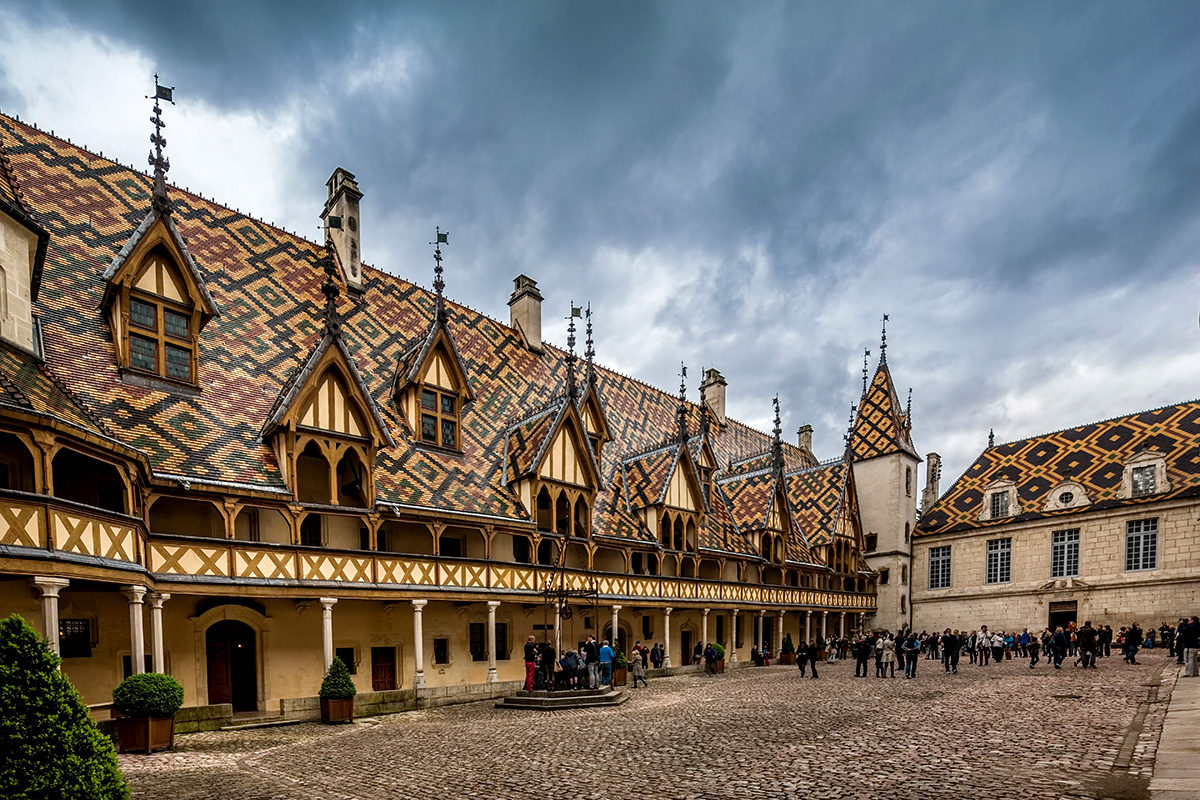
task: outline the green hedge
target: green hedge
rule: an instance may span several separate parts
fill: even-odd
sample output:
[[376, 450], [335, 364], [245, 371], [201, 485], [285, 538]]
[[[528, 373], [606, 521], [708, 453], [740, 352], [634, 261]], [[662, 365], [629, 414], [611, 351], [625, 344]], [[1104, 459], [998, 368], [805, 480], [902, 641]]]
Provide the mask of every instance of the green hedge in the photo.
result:
[[144, 673], [132, 675], [125, 679], [113, 692], [113, 703], [123, 717], [136, 718], [155, 718], [172, 716], [183, 703], [184, 695], [183, 687], [172, 677], [159, 673]]
[[130, 797], [111, 741], [96, 728], [88, 709], [67, 677], [57, 669], [62, 660], [50, 650], [47, 644], [18, 614], [0, 622], [0, 796], [10, 800], [123, 800]]
[[357, 691], [346, 665], [340, 658], [334, 658], [325, 676], [320, 689], [319, 696], [324, 699], [350, 699], [356, 696]]

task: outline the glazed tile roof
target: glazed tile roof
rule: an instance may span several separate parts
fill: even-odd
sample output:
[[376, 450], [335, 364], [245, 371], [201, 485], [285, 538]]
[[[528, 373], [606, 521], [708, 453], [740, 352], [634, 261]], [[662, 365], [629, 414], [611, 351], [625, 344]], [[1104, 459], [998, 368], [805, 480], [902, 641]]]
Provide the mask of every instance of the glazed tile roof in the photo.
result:
[[851, 449], [854, 461], [861, 461], [898, 452], [905, 452], [917, 456], [909, 431], [910, 426], [900, 405], [885, 357], [881, 356], [879, 364], [873, 379], [860, 401], [851, 435]]
[[[99, 306], [105, 271], [148, 216], [152, 178], [0, 115], [0, 147], [31, 211], [50, 233], [42, 295], [36, 309], [42, 317], [47, 364], [78, 399], [77, 421], [103, 427], [144, 454], [155, 475], [187, 478], [195, 484], [232, 483], [273, 491], [285, 489], [272, 447], [260, 435], [286, 404], [322, 334], [322, 246], [174, 187], [169, 188], [174, 210], [170, 217], [220, 315], [202, 330], [199, 343], [198, 393], [178, 394], [121, 381], [109, 329]], [[507, 485], [514, 475], [534, 464], [550, 432], [544, 425], [566, 384], [565, 353], [550, 345], [544, 355], [528, 351], [519, 332], [478, 312], [447, 302], [445, 326], [476, 399], [462, 409], [460, 454], [419, 446], [391, 398], [395, 381], [413, 367], [429, 337], [435, 309], [434, 295], [408, 281], [364, 264], [362, 295], [340, 298], [341, 341], [395, 446], [381, 448], [376, 463], [376, 502], [406, 509], [468, 513], [528, 524], [529, 517]], [[652, 542], [618, 494], [626, 488], [623, 460], [655, 449], [677, 430], [678, 397], [596, 365], [595, 388], [613, 438], [605, 447], [594, 525], [596, 535]], [[770, 451], [771, 437], [730, 419], [725, 426], [712, 425], [710, 442], [719, 467]], [[700, 547], [751, 554], [728, 509], [714, 501], [701, 526]], [[689, 431], [701, 430], [701, 411], [691, 403], [686, 405]], [[806, 461], [795, 447], [783, 446], [789, 470]], [[38, 396], [6, 371], [9, 382], [31, 397]], [[657, 478], [647, 475], [647, 486], [633, 489], [651, 495]], [[324, 198], [314, 193], [314, 209]]]
[[809, 543], [814, 546], [828, 544], [837, 528], [840, 514], [845, 511], [845, 497], [848, 486], [849, 468], [844, 458], [814, 467], [790, 473], [786, 477], [787, 494], [794, 513], [795, 524], [807, 534]]
[[[924, 535], [990, 527], [1016, 521], [1052, 516], [1067, 516], [1093, 510], [1157, 502], [1165, 498], [1200, 496], [1200, 401], [1191, 401], [994, 446], [983, 451], [968, 469], [921, 519], [914, 535]], [[1165, 456], [1170, 491], [1146, 497], [1118, 498], [1126, 461], [1143, 449], [1154, 449]], [[1019, 504], [1025, 511], [1019, 515], [998, 520], [979, 521], [986, 487], [1000, 478], [1016, 482]], [[1082, 507], [1046, 512], [1042, 511], [1053, 490], [1067, 478], [1083, 485], [1092, 504]]]
[[676, 443], [625, 459], [621, 464], [624, 471], [625, 499], [631, 508], [638, 509], [660, 504], [664, 493], [679, 460], [681, 447]]
[[505, 446], [506, 475], [508, 481], [515, 481], [536, 471], [542, 456], [560, 422], [566, 405], [565, 400], [560, 398], [545, 408], [508, 428]]
[[116, 440], [111, 431], [53, 374], [48, 366], [37, 362], [31, 355], [0, 347], [0, 388], [3, 392], [3, 397], [0, 401], [35, 413], [60, 419], [82, 432]]

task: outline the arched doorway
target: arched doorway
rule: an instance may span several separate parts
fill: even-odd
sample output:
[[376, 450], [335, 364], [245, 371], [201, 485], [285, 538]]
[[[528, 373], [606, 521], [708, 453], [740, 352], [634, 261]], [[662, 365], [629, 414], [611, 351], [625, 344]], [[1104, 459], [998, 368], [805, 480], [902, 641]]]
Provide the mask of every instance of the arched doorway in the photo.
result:
[[208, 681], [208, 700], [209, 704], [231, 703], [235, 712], [257, 711], [257, 664], [255, 648], [255, 632], [248, 624], [234, 620], [223, 620], [212, 625], [206, 632], [207, 669]]

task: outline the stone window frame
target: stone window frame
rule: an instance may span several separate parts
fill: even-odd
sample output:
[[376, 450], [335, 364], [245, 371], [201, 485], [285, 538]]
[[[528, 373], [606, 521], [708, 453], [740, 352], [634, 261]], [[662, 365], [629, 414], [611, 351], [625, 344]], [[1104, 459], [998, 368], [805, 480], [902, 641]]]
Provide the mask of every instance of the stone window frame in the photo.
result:
[[950, 544], [939, 546], [931, 547], [929, 551], [929, 590], [949, 589], [951, 585], [952, 550]]
[[[1156, 450], [1142, 449], [1124, 462], [1121, 486], [1117, 495], [1119, 499], [1131, 499], [1161, 495], [1170, 491], [1172, 487], [1168, 479], [1166, 463], [1166, 454]], [[1134, 494], [1134, 471], [1147, 467], [1153, 467], [1154, 486], [1152, 491]]]
[[[1078, 527], [1052, 531], [1051, 542], [1051, 579], [1058, 579], [1079, 576], [1081, 531]], [[1070, 569], [1073, 560], [1073, 571]]]
[[986, 561], [985, 566], [985, 584], [990, 585], [998, 585], [1012, 582], [1012, 537], [1000, 537], [987, 540], [985, 548]]
[[[1008, 479], [998, 479], [990, 482], [983, 489], [983, 501], [978, 518], [979, 521], [983, 522], [1001, 519], [1008, 519], [1016, 517], [1024, 512], [1019, 500], [1016, 481]], [[994, 501], [993, 496], [1007, 493], [1007, 513], [997, 516], [993, 514]]]
[[[1125, 572], [1143, 572], [1152, 571], [1158, 569], [1159, 541], [1159, 519], [1155, 517], [1144, 519], [1126, 521], [1125, 553]], [[1147, 543], [1152, 543], [1153, 547], [1151, 557], [1147, 558]], [[1130, 546], [1137, 542], [1136, 555]]]

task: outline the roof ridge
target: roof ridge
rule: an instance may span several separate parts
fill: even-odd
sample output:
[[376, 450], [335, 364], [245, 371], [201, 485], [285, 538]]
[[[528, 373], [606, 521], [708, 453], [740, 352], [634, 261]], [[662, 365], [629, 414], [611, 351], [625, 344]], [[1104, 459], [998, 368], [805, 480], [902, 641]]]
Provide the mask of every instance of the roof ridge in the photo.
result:
[[1097, 426], [1163, 410], [1168, 408], [1179, 407], [1191, 404], [1200, 405], [1200, 398], [1173, 403], [1169, 403], [1159, 406], [1077, 425], [1069, 426], [1022, 438], [996, 444], [989, 448], [984, 448], [971, 463], [975, 463], [987, 450], [1056, 435], [1068, 431], [1091, 426]]

